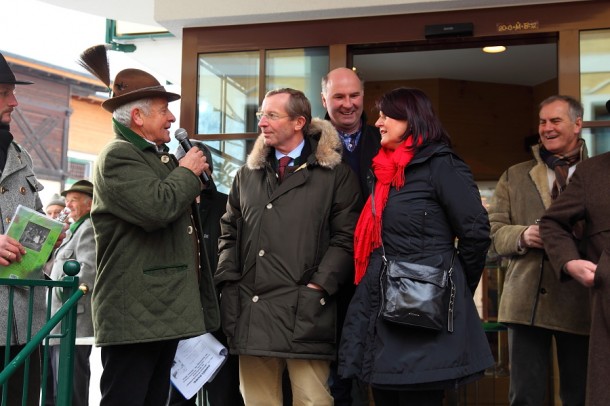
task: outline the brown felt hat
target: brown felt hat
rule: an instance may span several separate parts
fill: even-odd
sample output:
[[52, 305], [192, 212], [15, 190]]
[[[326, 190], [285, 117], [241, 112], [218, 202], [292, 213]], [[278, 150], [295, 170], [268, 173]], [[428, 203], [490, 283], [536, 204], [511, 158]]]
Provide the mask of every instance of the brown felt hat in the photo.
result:
[[121, 106], [140, 99], [161, 97], [166, 99], [170, 102], [180, 99], [180, 95], [166, 91], [165, 89], [154, 76], [142, 70], [129, 68], [122, 70], [117, 74], [112, 87], [112, 97], [106, 100], [102, 103], [102, 107], [107, 111], [112, 112]]
[[80, 180], [76, 182], [70, 187], [71, 188], [61, 192], [61, 195], [65, 197], [69, 192], [78, 192], [86, 194], [92, 197], [93, 197], [93, 184], [90, 182], [86, 180]]
[[29, 85], [34, 83], [30, 81], [22, 81], [16, 80], [15, 76], [7, 62], [4, 56], [0, 52], [0, 84], [10, 84]]

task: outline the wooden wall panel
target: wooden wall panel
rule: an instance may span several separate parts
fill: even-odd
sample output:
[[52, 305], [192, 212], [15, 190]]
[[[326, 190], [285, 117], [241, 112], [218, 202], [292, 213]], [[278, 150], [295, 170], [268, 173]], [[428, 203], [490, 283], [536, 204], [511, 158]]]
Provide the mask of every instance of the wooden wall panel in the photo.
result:
[[71, 104], [72, 112], [70, 120], [69, 140], [68, 147], [69, 150], [96, 155], [114, 136], [111, 119], [112, 119], [112, 114], [101, 108], [101, 103], [85, 99], [72, 98]]
[[540, 100], [534, 101], [533, 91], [532, 87], [441, 79], [376, 82], [367, 82], [365, 90], [365, 109], [371, 125], [375, 122], [378, 113], [374, 107], [375, 101], [385, 92], [400, 86], [415, 87], [424, 91], [429, 97], [444, 126], [452, 138], [455, 150], [471, 167], [478, 180], [496, 180], [506, 168], [516, 163], [529, 159], [531, 155], [525, 145], [526, 137], [537, 133], [537, 104]]

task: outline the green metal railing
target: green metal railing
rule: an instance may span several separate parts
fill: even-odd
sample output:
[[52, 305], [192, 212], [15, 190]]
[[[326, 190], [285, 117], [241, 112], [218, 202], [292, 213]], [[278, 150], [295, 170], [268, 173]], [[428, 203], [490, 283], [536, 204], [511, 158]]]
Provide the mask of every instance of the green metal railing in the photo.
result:
[[[59, 343], [59, 354], [58, 381], [55, 395], [57, 405], [72, 406], [72, 387], [75, 341], [76, 337], [77, 303], [80, 298], [88, 292], [89, 288], [85, 285], [79, 285], [79, 278], [75, 276], [80, 270], [80, 265], [77, 261], [71, 260], [65, 263], [64, 272], [68, 275], [59, 281], [19, 279], [6, 279], [0, 278], [0, 286], [8, 287], [1, 294], [8, 294], [8, 302], [6, 326], [6, 338], [3, 369], [0, 373], [0, 384], [2, 388], [1, 406], [8, 405], [8, 381], [18, 368], [24, 366], [23, 388], [21, 405], [29, 405], [27, 397], [29, 383], [30, 355], [44, 343], [44, 349], [41, 353], [42, 369], [41, 386], [42, 390], [40, 403], [44, 405], [47, 389], [47, 377], [49, 369], [47, 353], [50, 339], [57, 339]], [[14, 315], [14, 303], [15, 289], [29, 289], [26, 344], [14, 358], [10, 359], [11, 340], [15, 324]], [[35, 296], [38, 289], [44, 289], [46, 293], [46, 323], [32, 336], [32, 330]], [[62, 289], [63, 306], [51, 316], [51, 299], [54, 289]], [[61, 322], [61, 334], [50, 334], [54, 327]]]

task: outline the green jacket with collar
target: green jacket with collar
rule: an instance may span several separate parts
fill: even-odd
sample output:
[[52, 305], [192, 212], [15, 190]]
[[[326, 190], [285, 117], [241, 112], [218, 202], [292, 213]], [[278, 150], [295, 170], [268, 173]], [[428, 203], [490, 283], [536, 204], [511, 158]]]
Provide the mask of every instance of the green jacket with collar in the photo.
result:
[[105, 147], [98, 158], [93, 178], [94, 198], [91, 214], [96, 239], [97, 273], [92, 300], [93, 316], [96, 344], [100, 346], [186, 338], [217, 329], [219, 325], [218, 307], [210, 270], [199, 268], [200, 247], [198, 237], [200, 230], [195, 201], [200, 191], [200, 182], [197, 176], [187, 169], [179, 166], [174, 156], [169, 154], [165, 146], [161, 152], [126, 127], [114, 121], [116, 138]]

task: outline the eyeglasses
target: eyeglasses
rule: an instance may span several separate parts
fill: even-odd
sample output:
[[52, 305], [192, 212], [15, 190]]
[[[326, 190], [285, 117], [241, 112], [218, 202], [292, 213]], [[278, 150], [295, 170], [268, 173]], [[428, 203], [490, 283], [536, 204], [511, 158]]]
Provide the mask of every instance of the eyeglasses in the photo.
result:
[[267, 118], [270, 121], [275, 121], [283, 118], [290, 117], [289, 115], [280, 115], [276, 113], [270, 112], [272, 113], [266, 113], [262, 112], [258, 111], [260, 112], [256, 112], [256, 116], [259, 122], [263, 117]]

